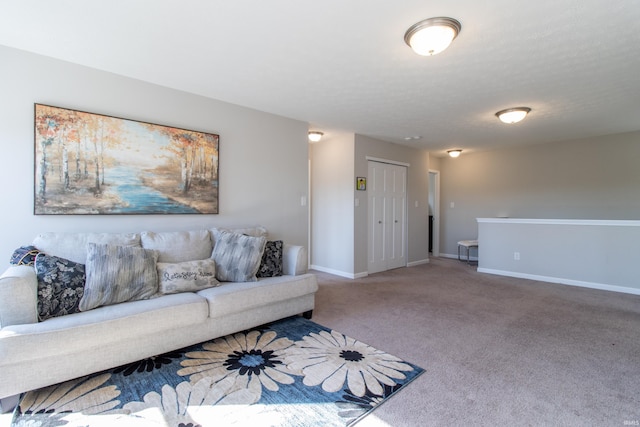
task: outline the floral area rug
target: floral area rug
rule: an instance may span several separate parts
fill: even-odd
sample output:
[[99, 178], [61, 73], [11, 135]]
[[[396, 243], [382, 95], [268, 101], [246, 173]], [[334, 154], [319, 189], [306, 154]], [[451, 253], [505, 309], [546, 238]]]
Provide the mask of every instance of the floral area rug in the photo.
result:
[[167, 426], [171, 427], [224, 426], [348, 426], [360, 419], [423, 372], [421, 368], [342, 334], [300, 317], [292, 317], [274, 323], [60, 384], [25, 393], [14, 413], [12, 426]]

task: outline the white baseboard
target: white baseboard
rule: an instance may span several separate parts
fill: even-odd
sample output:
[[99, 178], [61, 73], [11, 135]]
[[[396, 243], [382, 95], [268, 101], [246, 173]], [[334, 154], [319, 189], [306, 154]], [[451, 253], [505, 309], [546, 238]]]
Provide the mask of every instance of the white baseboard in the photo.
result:
[[478, 272], [504, 276], [521, 278], [573, 286], [604, 290], [625, 293], [629, 294], [640, 295], [640, 289], [620, 286], [589, 282], [560, 278], [537, 275], [516, 272], [482, 268], [477, 268]]
[[425, 264], [429, 263], [429, 259], [422, 259], [424, 260], [420, 260], [407, 263], [407, 267], [411, 267]]
[[368, 272], [353, 273], [349, 273], [341, 271], [323, 267], [315, 265], [310, 265], [310, 269], [319, 271], [351, 279], [355, 279], [362, 278], [368, 276]]
[[[454, 259], [458, 259], [458, 255], [456, 254], [449, 254], [441, 253], [440, 252], [439, 257]], [[478, 257], [476, 256], [472, 256], [468, 259], [471, 261], [477, 262], [478, 261]], [[462, 261], [467, 261], [466, 253], [465, 255], [461, 254], [460, 259]]]

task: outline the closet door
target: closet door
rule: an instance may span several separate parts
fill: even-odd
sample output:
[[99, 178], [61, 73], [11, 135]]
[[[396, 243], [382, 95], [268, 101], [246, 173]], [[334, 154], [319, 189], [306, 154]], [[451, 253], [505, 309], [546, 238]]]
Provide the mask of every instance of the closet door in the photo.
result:
[[370, 274], [395, 268], [406, 266], [406, 185], [407, 167], [373, 161], [369, 161], [368, 168], [368, 204], [369, 208], [368, 217], [368, 273]]

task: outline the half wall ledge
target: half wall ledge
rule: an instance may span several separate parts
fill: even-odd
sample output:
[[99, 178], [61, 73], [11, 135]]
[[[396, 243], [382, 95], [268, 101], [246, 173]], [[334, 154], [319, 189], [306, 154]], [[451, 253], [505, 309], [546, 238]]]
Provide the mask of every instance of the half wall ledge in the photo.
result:
[[634, 271], [634, 267], [638, 262], [638, 243], [640, 239], [640, 220], [554, 219], [497, 218], [477, 218], [478, 226], [478, 240], [483, 252], [479, 254], [478, 271], [488, 273], [598, 289], [636, 294], [640, 294], [640, 278]]

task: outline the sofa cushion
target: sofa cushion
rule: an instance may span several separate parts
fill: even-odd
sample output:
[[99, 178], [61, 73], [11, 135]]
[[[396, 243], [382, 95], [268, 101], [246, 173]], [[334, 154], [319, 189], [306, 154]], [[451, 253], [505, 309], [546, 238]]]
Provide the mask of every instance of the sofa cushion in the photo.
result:
[[[43, 353], [49, 358], [77, 354], [81, 361], [89, 354], [96, 353], [91, 358], [121, 359], [123, 354], [113, 354], [109, 351], [95, 353], [95, 349], [108, 347], [112, 344], [125, 341], [133, 348], [152, 335], [162, 336], [163, 332], [184, 328], [197, 327], [207, 321], [208, 307], [205, 299], [193, 293], [183, 293], [146, 300], [135, 301], [103, 307], [88, 311], [50, 319], [46, 322], [8, 326], [0, 332], [0, 359], [5, 364], [16, 364], [22, 361], [36, 361], [43, 358]], [[39, 350], [45, 348], [46, 353]]]
[[85, 265], [43, 253], [39, 253], [36, 258], [34, 266], [38, 283], [38, 299], [37, 304], [39, 321], [43, 321], [50, 318], [80, 312], [79, 303], [84, 294], [85, 278]]
[[159, 292], [163, 294], [170, 294], [184, 292], [193, 292], [219, 285], [219, 281], [216, 279], [215, 262], [212, 258], [204, 260], [187, 261], [178, 263], [166, 263], [158, 262], [157, 266], [159, 285]]
[[84, 294], [80, 302], [80, 311], [86, 311], [101, 306], [149, 298], [157, 293], [158, 285], [156, 265], [158, 256], [156, 251], [134, 247], [89, 243], [87, 253], [86, 276], [86, 282]]
[[266, 241], [265, 247], [259, 268], [256, 274], [256, 277], [275, 277], [283, 275], [283, 243], [282, 239], [277, 241]]
[[141, 240], [142, 246], [146, 249], [152, 249], [158, 251], [158, 262], [169, 263], [174, 263], [195, 260], [200, 260], [210, 258], [213, 246], [209, 230], [196, 230], [194, 231], [162, 232], [145, 232], [141, 233]]
[[49, 254], [73, 261], [77, 263], [86, 264], [87, 248], [87, 243], [94, 243], [140, 247], [140, 235], [131, 233], [124, 234], [118, 233], [67, 233], [48, 232], [37, 235], [32, 244], [41, 251]]
[[255, 282], [231, 283], [200, 291], [196, 294], [207, 299], [209, 303], [209, 318], [218, 318], [264, 306], [315, 293], [319, 289], [314, 275], [306, 274], [298, 276], [285, 276], [259, 279]]
[[259, 267], [266, 241], [266, 237], [256, 237], [219, 230], [214, 230], [214, 237], [215, 245], [211, 257], [216, 261], [216, 278], [220, 281], [241, 282], [252, 281], [256, 281], [256, 273]]

